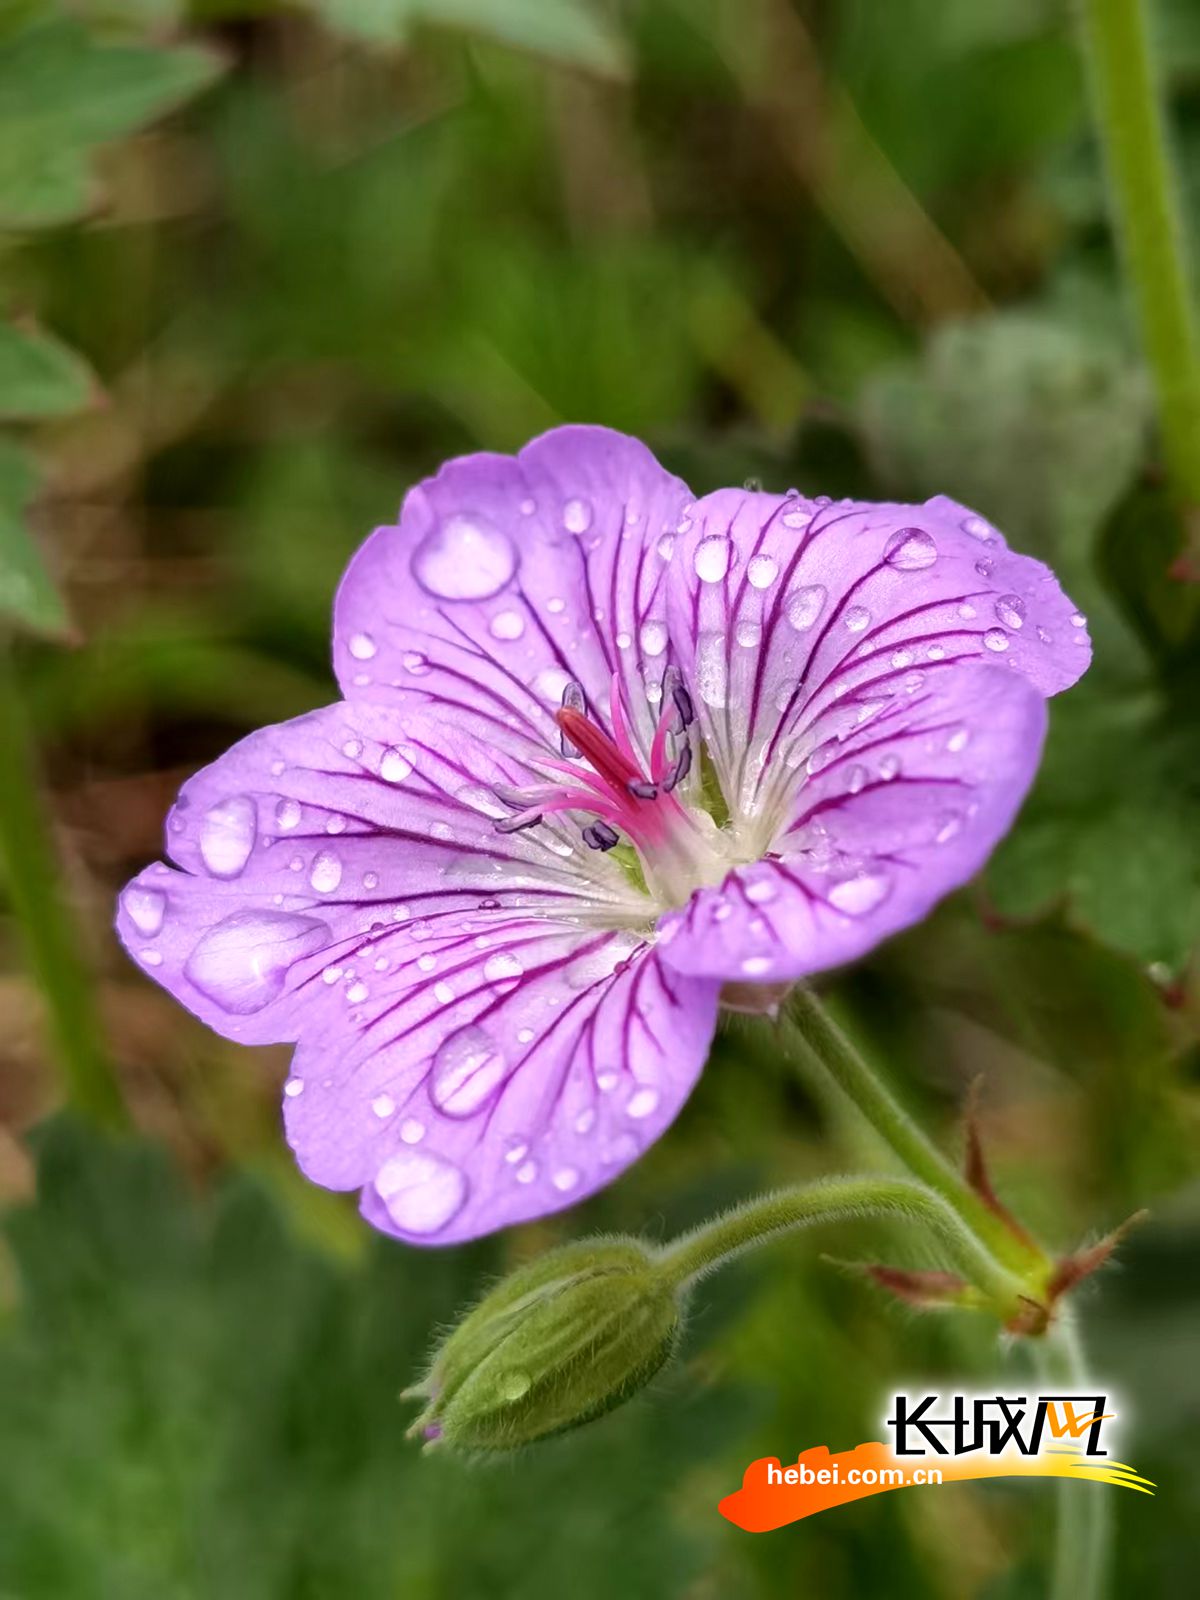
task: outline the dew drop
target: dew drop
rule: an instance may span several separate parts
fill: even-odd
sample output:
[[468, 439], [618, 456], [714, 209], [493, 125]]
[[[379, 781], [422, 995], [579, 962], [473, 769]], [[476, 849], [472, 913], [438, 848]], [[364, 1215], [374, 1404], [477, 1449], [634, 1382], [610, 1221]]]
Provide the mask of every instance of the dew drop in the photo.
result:
[[893, 755], [887, 755], [879, 761], [879, 773], [882, 780], [888, 782], [892, 781], [898, 776], [900, 769], [899, 759]]
[[424, 1235], [436, 1232], [446, 1225], [461, 1208], [467, 1196], [468, 1186], [463, 1173], [449, 1161], [429, 1153], [406, 1151], [397, 1154], [384, 1163], [375, 1176], [373, 1187], [395, 1225], [405, 1232]]
[[1072, 627], [1082, 630], [1086, 625], [1086, 618], [1082, 613], [1076, 612], [1071, 615], [1069, 620]]
[[486, 599], [500, 591], [513, 577], [517, 564], [517, 554], [509, 538], [498, 527], [482, 518], [457, 515], [447, 519], [423, 539], [412, 558], [412, 570], [420, 586], [436, 598], [454, 601]]
[[593, 508], [586, 499], [574, 498], [566, 502], [563, 511], [563, 524], [568, 531], [577, 535], [586, 532], [591, 526], [593, 519]]
[[399, 1135], [403, 1142], [410, 1145], [419, 1143], [425, 1133], [425, 1126], [417, 1118], [407, 1118], [400, 1124]]
[[863, 632], [868, 626], [871, 619], [869, 611], [864, 607], [855, 605], [849, 608], [845, 613], [843, 619], [844, 625], [849, 632], [857, 634]]
[[989, 650], [996, 653], [1003, 653], [1009, 649], [1009, 640], [1007, 635], [1001, 628], [990, 628], [983, 635], [984, 646]]
[[384, 750], [380, 763], [380, 775], [385, 781], [395, 784], [403, 782], [411, 773], [413, 769], [412, 762], [397, 747]]
[[348, 641], [348, 648], [351, 655], [358, 660], [367, 660], [373, 658], [377, 652], [377, 646], [375, 640], [370, 634], [363, 632], [352, 634]]
[[901, 648], [894, 651], [890, 658], [890, 663], [892, 667], [898, 670], [908, 667], [913, 660], [911, 650]]
[[505, 1153], [504, 1158], [507, 1163], [514, 1165], [522, 1161], [528, 1152], [528, 1145], [525, 1141], [518, 1139], [511, 1143]]
[[832, 886], [829, 892], [830, 903], [838, 910], [854, 916], [867, 914], [880, 905], [890, 892], [892, 882], [886, 875], [879, 873], [863, 873], [843, 880]]
[[337, 889], [342, 879], [342, 861], [333, 850], [321, 850], [314, 859], [309, 876], [309, 881], [313, 889], [321, 893], [330, 893]]
[[427, 656], [422, 651], [407, 651], [402, 654], [401, 663], [405, 670], [412, 675], [419, 676], [427, 674], [430, 669]]
[[331, 937], [328, 927], [318, 919], [285, 913], [244, 909], [227, 917], [206, 932], [194, 948], [185, 965], [184, 974], [197, 989], [225, 1011], [236, 1016], [257, 1013], [282, 993], [290, 966], [322, 949]]
[[821, 613], [827, 599], [827, 591], [823, 585], [809, 585], [797, 589], [788, 595], [786, 602], [786, 613], [789, 624], [797, 631], [805, 631], [812, 628]]
[[206, 812], [200, 829], [200, 852], [205, 865], [213, 876], [225, 879], [236, 878], [243, 871], [255, 843], [257, 827], [255, 803], [245, 795], [226, 798]]
[[741, 970], [747, 977], [760, 977], [769, 972], [772, 966], [772, 961], [770, 957], [759, 955], [745, 958], [741, 964]]
[[489, 631], [494, 638], [504, 641], [513, 641], [519, 639], [525, 633], [525, 621], [522, 615], [514, 610], [506, 610], [495, 615], [490, 622]]
[[964, 620], [971, 620], [977, 615], [976, 608], [970, 603], [964, 602], [958, 606], [957, 611], [958, 616]]
[[695, 550], [694, 565], [697, 575], [703, 582], [710, 583], [720, 582], [726, 575], [729, 569], [732, 556], [732, 545], [730, 539], [723, 537], [708, 537], [701, 541]]
[[868, 774], [865, 768], [860, 765], [853, 765], [847, 773], [847, 792], [852, 795], [858, 794], [867, 782]]
[[760, 644], [762, 636], [762, 629], [759, 623], [749, 620], [739, 620], [735, 628], [735, 637], [738, 645], [744, 648], [751, 649], [756, 647]]
[[649, 619], [642, 624], [639, 634], [639, 640], [642, 651], [647, 657], [656, 658], [665, 651], [668, 641], [668, 632], [664, 622], [657, 619]]
[[781, 518], [783, 525], [791, 529], [803, 529], [812, 521], [812, 513], [798, 508], [785, 513]]
[[274, 812], [275, 822], [280, 831], [291, 831], [299, 825], [302, 815], [302, 809], [299, 803], [291, 798], [285, 798], [278, 800]]
[[665, 534], [657, 541], [657, 548], [659, 555], [664, 562], [670, 562], [674, 552], [674, 536], [670, 534]]
[[469, 1024], [444, 1038], [434, 1055], [430, 1093], [435, 1104], [448, 1115], [459, 1117], [472, 1115], [492, 1099], [504, 1079], [506, 1062], [497, 1044], [484, 1029], [475, 1024]]
[[496, 952], [485, 961], [483, 969], [484, 977], [490, 984], [511, 984], [523, 975], [524, 968], [519, 959], [507, 952]]
[[761, 590], [769, 587], [776, 580], [779, 570], [778, 562], [771, 555], [762, 554], [752, 557], [747, 566], [747, 579], [753, 587]]
[[594, 1109], [589, 1107], [579, 1113], [574, 1122], [575, 1131], [583, 1136], [589, 1133], [596, 1123], [596, 1113]]
[[1005, 594], [995, 601], [995, 613], [999, 621], [1006, 627], [1014, 631], [1023, 628], [1026, 614], [1025, 602], [1016, 594]]
[[162, 964], [163, 958], [162, 953], [153, 948], [146, 948], [141, 951], [141, 957], [146, 964], [152, 967], [156, 967]]
[[970, 736], [969, 731], [964, 727], [957, 730], [947, 739], [946, 749], [952, 753], [960, 753], [968, 745]]
[[725, 639], [725, 635], [718, 631], [705, 631], [700, 634], [697, 644], [696, 685], [703, 702], [712, 708], [722, 708], [726, 703], [728, 680], [728, 668]]
[[555, 1172], [552, 1179], [554, 1187], [561, 1192], [567, 1192], [576, 1187], [579, 1181], [579, 1174], [577, 1169], [570, 1167], [564, 1167]]
[[291, 1077], [284, 1083], [283, 1090], [284, 1094], [289, 1098], [295, 1098], [303, 1093], [305, 1086], [303, 1078], [295, 1077]]
[[446, 980], [439, 980], [434, 986], [434, 996], [440, 1004], [446, 1005], [451, 1003], [455, 998], [455, 994], [451, 985]]
[[765, 904], [776, 898], [777, 890], [775, 884], [769, 879], [758, 879], [747, 886], [745, 893], [746, 899], [755, 904]]
[[565, 610], [566, 602], [560, 597], [551, 597], [546, 604], [546, 609], [549, 613], [557, 615], [561, 613]]
[[625, 1105], [626, 1114], [632, 1118], [639, 1120], [650, 1116], [658, 1106], [660, 1098], [658, 1090], [652, 1087], [644, 1086], [636, 1090]]
[[532, 1161], [527, 1161], [516, 1170], [515, 1177], [517, 1182], [526, 1185], [532, 1183], [537, 1176], [538, 1170], [536, 1162]]
[[166, 897], [162, 892], [135, 884], [127, 888], [121, 898], [122, 907], [140, 934], [151, 939], [158, 934], [162, 927], [166, 906]]
[[915, 527], [907, 527], [893, 533], [884, 547], [883, 560], [898, 571], [913, 571], [927, 569], [935, 563], [938, 553], [935, 541], [926, 530]]
[[395, 1110], [395, 1103], [391, 1096], [385, 1093], [377, 1096], [371, 1101], [371, 1109], [375, 1116], [381, 1119], [386, 1119], [392, 1116]]

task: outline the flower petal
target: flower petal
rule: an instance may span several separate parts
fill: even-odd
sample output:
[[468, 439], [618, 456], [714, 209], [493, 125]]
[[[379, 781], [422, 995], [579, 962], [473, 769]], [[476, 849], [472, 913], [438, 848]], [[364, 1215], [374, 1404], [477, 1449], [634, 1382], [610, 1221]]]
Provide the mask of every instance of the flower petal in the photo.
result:
[[1043, 695], [1055, 694], [1078, 679], [1091, 657], [1085, 626], [1048, 567], [1009, 550], [990, 524], [949, 499], [937, 498], [922, 505], [829, 503], [727, 490], [707, 496], [691, 511], [692, 527], [677, 543], [670, 571], [671, 634], [697, 703], [714, 764], [734, 819], [752, 817], [761, 806], [764, 783], [775, 789], [781, 765], [798, 773], [844, 715], [845, 704], [869, 708], [918, 682], [952, 677], [966, 661], [992, 660], [1023, 676]]
[[622, 680], [637, 737], [648, 747], [653, 719], [646, 702], [644, 677], [657, 686], [667, 659], [665, 564], [689, 491], [637, 441], [604, 428], [571, 426], [548, 432], [513, 457], [482, 454], [455, 459], [408, 494], [397, 526], [379, 528], [354, 558], [338, 592], [333, 660], [347, 698], [389, 699], [398, 689], [427, 691], [453, 707], [471, 707], [487, 718], [512, 726], [514, 717], [543, 738], [569, 680], [581, 683], [590, 712], [606, 726], [612, 677]]
[[731, 873], [719, 887], [700, 892], [661, 925], [663, 957], [681, 972], [767, 985], [798, 978], [858, 957], [884, 938], [924, 917], [937, 900], [972, 877], [1009, 827], [1036, 771], [1046, 726], [1046, 702], [1028, 680], [1003, 668], [971, 663], [888, 705], [871, 722], [854, 727], [822, 767], [807, 777], [792, 819], [770, 857]]
[[362, 1188], [362, 1212], [375, 1226], [418, 1244], [449, 1244], [563, 1208], [610, 1182], [664, 1131], [680, 1110], [703, 1066], [715, 1022], [718, 985], [672, 973], [643, 938], [531, 918], [500, 921], [479, 915], [415, 941], [405, 930], [383, 931], [373, 944], [355, 1000], [348, 990], [301, 1039], [284, 1103], [288, 1137], [307, 1176], [332, 1188]]
[[296, 1039], [307, 1024], [307, 1013], [353, 966], [381, 928], [432, 929], [469, 913], [497, 917], [523, 911], [644, 926], [650, 912], [617, 865], [551, 819], [531, 832], [500, 834], [494, 820], [507, 814], [490, 786], [528, 784], [537, 748], [509, 730], [485, 740], [475, 712], [447, 718], [412, 694], [387, 706], [341, 703], [251, 735], [185, 785], [167, 821], [167, 849], [182, 871], [158, 863], [141, 873], [121, 896], [116, 926], [124, 944], [144, 969], [207, 1023], [225, 1036], [256, 1043]]

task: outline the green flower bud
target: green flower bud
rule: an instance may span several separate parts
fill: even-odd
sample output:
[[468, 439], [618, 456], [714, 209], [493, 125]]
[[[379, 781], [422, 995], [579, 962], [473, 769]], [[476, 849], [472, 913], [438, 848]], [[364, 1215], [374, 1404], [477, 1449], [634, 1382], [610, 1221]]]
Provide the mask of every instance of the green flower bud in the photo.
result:
[[680, 1322], [680, 1304], [676, 1288], [662, 1280], [651, 1252], [635, 1240], [601, 1238], [552, 1251], [510, 1274], [459, 1323], [435, 1354], [427, 1378], [410, 1393], [429, 1402], [409, 1432], [467, 1450], [500, 1452], [582, 1425], [622, 1403], [650, 1380], [672, 1354]]

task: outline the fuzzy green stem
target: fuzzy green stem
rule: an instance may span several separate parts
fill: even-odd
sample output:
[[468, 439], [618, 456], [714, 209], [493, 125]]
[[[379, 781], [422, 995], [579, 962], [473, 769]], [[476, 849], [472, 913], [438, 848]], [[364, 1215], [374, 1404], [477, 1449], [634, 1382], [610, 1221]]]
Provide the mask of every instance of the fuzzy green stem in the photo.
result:
[[[1093, 1485], [1061, 1480], [1057, 1487], [1058, 1505], [1050, 1600], [1101, 1600], [1107, 1590], [1107, 1575], [1111, 1533], [1109, 1496]], [[1070, 1316], [1064, 1312], [1046, 1337], [1034, 1346], [1035, 1358], [1046, 1386], [1086, 1393], [1091, 1388], [1082, 1343]]]
[[953, 1209], [923, 1185], [907, 1179], [872, 1177], [827, 1178], [810, 1185], [782, 1190], [748, 1202], [695, 1229], [662, 1249], [659, 1258], [660, 1272], [673, 1287], [680, 1287], [708, 1274], [742, 1252], [798, 1228], [864, 1216], [895, 1217], [932, 1231], [951, 1255], [956, 1267], [1004, 1320], [1018, 1310], [1021, 1282], [999, 1266]]
[[1141, 0], [1081, 0], [1083, 29], [1091, 71], [1096, 120], [1105, 155], [1113, 211], [1123, 247], [1147, 360], [1153, 377], [1165, 460], [1175, 497], [1186, 508], [1200, 508], [1200, 340], [1190, 282], [1178, 186], [1171, 158], [1149, 34], [1148, 5]]
[[30, 965], [46, 1004], [68, 1099], [77, 1110], [113, 1127], [125, 1122], [123, 1100], [105, 1056], [90, 983], [76, 943], [71, 916], [63, 900], [61, 883], [39, 784], [36, 757], [13, 662], [0, 641], [0, 867]]
[[1026, 1292], [1035, 1296], [1050, 1265], [1040, 1251], [1019, 1239], [973, 1190], [900, 1105], [896, 1098], [811, 990], [800, 987], [789, 1000], [780, 1025], [785, 1040], [805, 1063], [832, 1079], [913, 1177], [935, 1193], [959, 1218], [962, 1225], [1001, 1266], [1026, 1284]]

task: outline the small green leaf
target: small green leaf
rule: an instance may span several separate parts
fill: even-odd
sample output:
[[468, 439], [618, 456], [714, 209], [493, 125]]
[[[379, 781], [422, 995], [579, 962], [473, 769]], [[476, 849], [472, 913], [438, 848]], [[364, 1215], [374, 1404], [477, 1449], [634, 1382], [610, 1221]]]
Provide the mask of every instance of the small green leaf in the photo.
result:
[[194, 47], [162, 49], [99, 46], [82, 26], [72, 20], [58, 19], [33, 26], [0, 43], [0, 95], [5, 131], [0, 150], [0, 227], [25, 229], [64, 222], [86, 210], [90, 199], [89, 157], [94, 146], [133, 131], [207, 87], [220, 70], [220, 60], [210, 51]]
[[8, 421], [30, 421], [72, 414], [84, 409], [96, 394], [96, 388], [91, 373], [81, 358], [52, 336], [40, 331], [0, 322], [0, 419]]
[[0, 626], [6, 620], [14, 620], [39, 633], [62, 634], [68, 629], [68, 614], [25, 522], [25, 510], [37, 486], [37, 473], [30, 456], [13, 441], [0, 437]]

